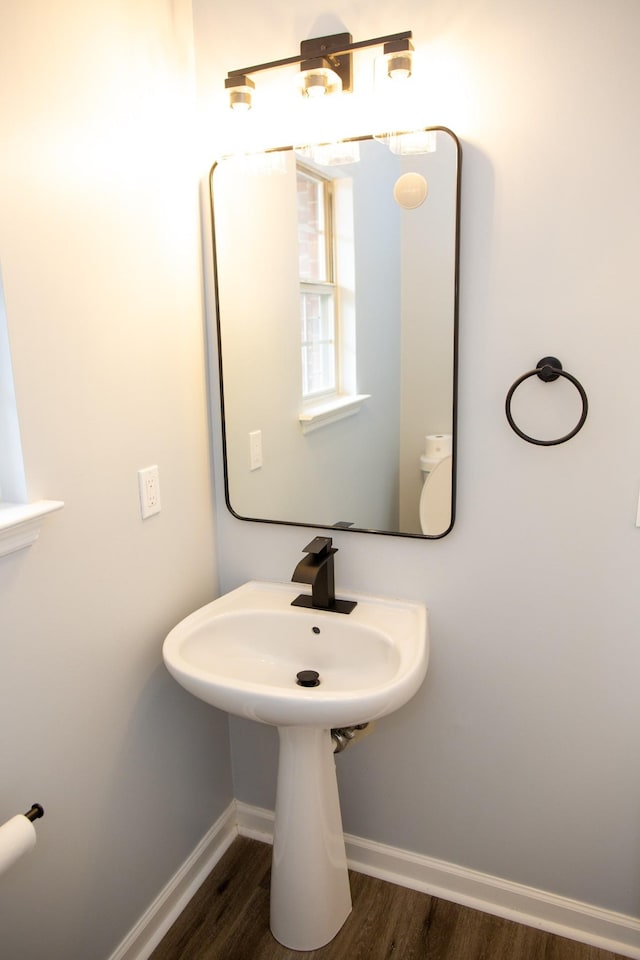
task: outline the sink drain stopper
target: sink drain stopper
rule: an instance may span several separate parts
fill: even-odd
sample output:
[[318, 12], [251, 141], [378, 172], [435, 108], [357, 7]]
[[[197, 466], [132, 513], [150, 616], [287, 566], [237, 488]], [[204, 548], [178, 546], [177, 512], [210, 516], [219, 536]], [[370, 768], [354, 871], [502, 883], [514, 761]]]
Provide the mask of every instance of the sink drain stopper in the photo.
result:
[[314, 670], [304, 670], [297, 673], [297, 684], [304, 687], [314, 687], [320, 685], [319, 673]]

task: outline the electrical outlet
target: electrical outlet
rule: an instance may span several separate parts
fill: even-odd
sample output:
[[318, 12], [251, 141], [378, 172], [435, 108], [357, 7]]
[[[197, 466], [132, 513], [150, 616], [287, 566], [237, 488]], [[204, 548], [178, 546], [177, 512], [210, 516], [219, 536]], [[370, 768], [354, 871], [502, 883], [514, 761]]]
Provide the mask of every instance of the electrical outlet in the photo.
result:
[[159, 477], [159, 472], [157, 464], [138, 471], [138, 477], [140, 500], [141, 518], [145, 519], [160, 512], [161, 508]]
[[257, 430], [249, 433], [250, 472], [262, 467], [263, 463], [262, 450], [262, 437], [261, 430]]

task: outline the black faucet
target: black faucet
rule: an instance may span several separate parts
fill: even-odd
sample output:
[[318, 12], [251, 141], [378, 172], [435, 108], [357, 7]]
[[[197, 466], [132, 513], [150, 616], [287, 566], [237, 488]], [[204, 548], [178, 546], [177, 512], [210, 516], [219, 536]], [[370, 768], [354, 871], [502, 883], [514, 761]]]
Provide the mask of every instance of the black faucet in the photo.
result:
[[332, 548], [332, 539], [328, 537], [315, 537], [302, 551], [307, 555], [297, 565], [292, 576], [292, 582], [310, 583], [312, 590], [311, 595], [302, 594], [292, 601], [292, 605], [349, 614], [358, 603], [354, 601], [335, 599], [334, 570], [334, 558], [337, 548]]

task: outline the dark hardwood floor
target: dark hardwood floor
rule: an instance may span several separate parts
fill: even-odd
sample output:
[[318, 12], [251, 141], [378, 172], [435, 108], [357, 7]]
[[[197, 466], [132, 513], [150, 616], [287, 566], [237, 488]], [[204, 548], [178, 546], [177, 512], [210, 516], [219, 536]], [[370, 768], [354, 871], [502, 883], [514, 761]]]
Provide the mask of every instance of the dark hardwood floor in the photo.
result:
[[269, 932], [269, 891], [271, 847], [258, 841], [238, 837], [153, 953], [150, 960], [323, 960], [623, 960], [617, 955], [578, 943], [357, 873], [350, 873], [353, 904], [353, 911], [341, 930], [331, 943], [320, 949], [303, 953], [282, 947]]

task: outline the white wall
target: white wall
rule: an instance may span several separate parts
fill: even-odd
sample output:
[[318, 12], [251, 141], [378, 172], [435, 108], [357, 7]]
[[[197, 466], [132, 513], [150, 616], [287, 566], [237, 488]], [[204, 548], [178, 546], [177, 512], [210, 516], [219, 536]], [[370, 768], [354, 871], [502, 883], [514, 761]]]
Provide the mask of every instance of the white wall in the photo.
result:
[[[398, 0], [391, 6], [336, 0], [328, 16], [319, 2], [246, 0], [239, 31], [236, 9], [217, 1], [194, 3], [203, 134], [211, 157], [215, 156], [222, 83], [226, 70], [294, 54], [301, 38], [348, 28], [356, 40], [412, 28], [418, 51], [427, 58], [423, 120], [450, 126], [462, 139], [463, 161], [458, 519], [451, 536], [427, 542], [337, 533], [337, 586], [425, 599], [430, 606], [433, 658], [425, 686], [406, 708], [378, 724], [376, 733], [338, 759], [346, 830], [635, 916], [640, 898], [640, 771], [639, 624], [638, 557], [640, 533], [634, 526], [640, 471], [640, 446], [634, 441], [640, 406], [636, 367], [640, 344], [637, 272], [639, 191], [636, 161], [640, 144], [637, 109], [639, 7], [633, 0], [458, 1]], [[586, 426], [572, 442], [549, 449], [525, 444], [508, 428], [503, 402], [510, 383], [548, 353], [555, 353], [585, 385], [592, 405]], [[219, 508], [218, 521], [222, 588], [229, 589], [252, 576], [288, 580], [308, 536], [302, 530], [239, 522]], [[234, 767], [238, 797], [268, 807], [273, 801], [275, 746], [272, 731], [239, 721], [233, 724]], [[560, 397], [552, 425], [564, 432], [574, 412]]]
[[[3, 3], [0, 37], [0, 250], [29, 496], [64, 499], [65, 509], [48, 519], [36, 545], [0, 560], [0, 822], [40, 801], [46, 807], [35, 849], [0, 880], [0, 953], [22, 960], [105, 960], [186, 858], [232, 797], [226, 718], [188, 695], [168, 676], [161, 662], [162, 637], [182, 616], [213, 596], [216, 582], [209, 470], [196, 172], [193, 161], [193, 76], [190, 2], [164, 0], [27, 0]], [[139, 514], [136, 471], [152, 463], [159, 464], [163, 511], [143, 523]]]
[[[453, 423], [452, 405], [454, 368], [453, 320], [455, 312], [457, 158], [455, 140], [448, 134], [438, 132], [436, 152], [419, 157], [404, 158], [404, 171], [421, 173], [427, 181], [429, 190], [425, 203], [417, 209], [404, 211], [402, 243], [403, 285], [402, 376], [402, 399], [399, 429], [400, 437], [400, 529], [421, 532], [419, 508], [424, 476], [420, 469], [420, 455], [425, 452], [425, 437], [429, 434], [451, 434]], [[441, 527], [441, 532], [450, 525], [451, 511], [445, 510], [446, 525]]]

